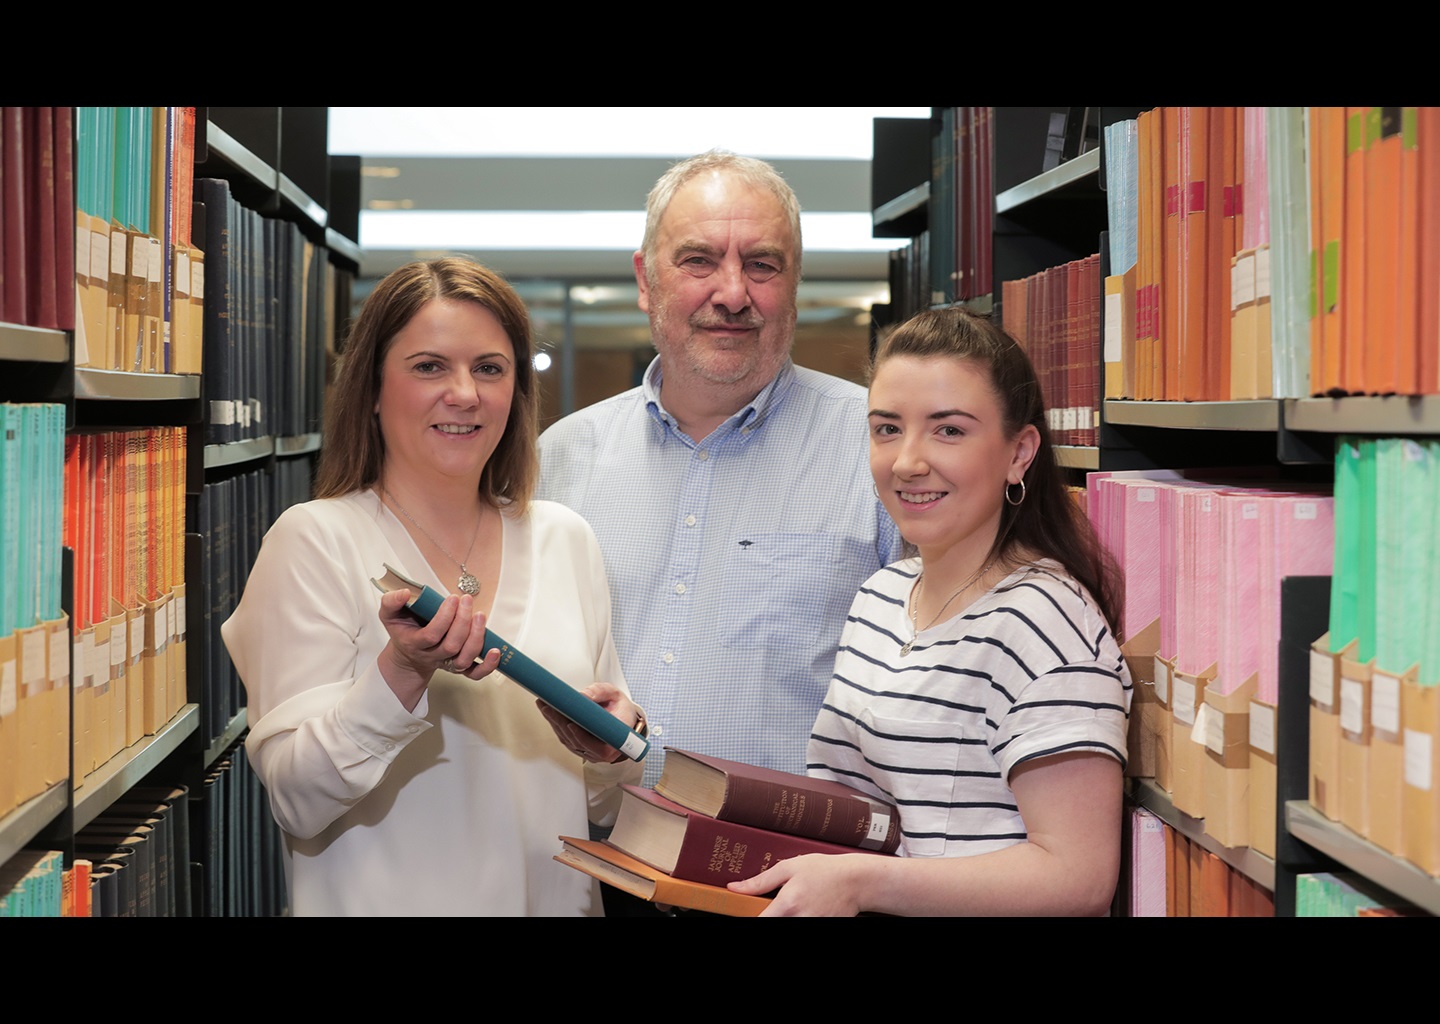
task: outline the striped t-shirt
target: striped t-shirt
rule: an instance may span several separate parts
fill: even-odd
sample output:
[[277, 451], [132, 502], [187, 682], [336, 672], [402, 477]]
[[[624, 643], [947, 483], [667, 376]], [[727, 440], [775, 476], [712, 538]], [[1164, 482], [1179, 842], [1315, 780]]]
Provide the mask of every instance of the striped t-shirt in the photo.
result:
[[920, 632], [910, 655], [901, 657], [900, 646], [912, 636], [906, 605], [921, 563], [911, 558], [880, 570], [863, 585], [852, 605], [841, 640], [834, 675], [807, 747], [808, 774], [840, 780], [894, 801], [900, 809], [905, 856], [969, 856], [1001, 849], [1025, 840], [1026, 829], [1007, 781], [1012, 768], [1026, 760], [1077, 751], [1095, 751], [1124, 762], [1131, 679], [1113, 634], [1089, 594], [1061, 568], [1050, 561], [1017, 570], [960, 614]]

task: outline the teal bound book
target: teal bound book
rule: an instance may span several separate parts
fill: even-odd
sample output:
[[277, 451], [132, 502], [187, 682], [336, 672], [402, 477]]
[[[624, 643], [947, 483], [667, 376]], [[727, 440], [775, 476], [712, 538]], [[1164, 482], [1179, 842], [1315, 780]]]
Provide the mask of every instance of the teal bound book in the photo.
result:
[[[600, 706], [524, 654], [488, 628], [485, 637], [485, 651], [496, 647], [502, 652], [498, 669], [509, 678], [581, 727], [637, 762], [643, 759], [648, 750], [648, 741]], [[384, 563], [385, 575], [371, 581], [382, 593], [406, 588], [414, 595], [406, 605], [423, 622], [429, 622], [438, 611], [444, 599], [440, 593], [425, 585], [410, 579], [389, 565]]]

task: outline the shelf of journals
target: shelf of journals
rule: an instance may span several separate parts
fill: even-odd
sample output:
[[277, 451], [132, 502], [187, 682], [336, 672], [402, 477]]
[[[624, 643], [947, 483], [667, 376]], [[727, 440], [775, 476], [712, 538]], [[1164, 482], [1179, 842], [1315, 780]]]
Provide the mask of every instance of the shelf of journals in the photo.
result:
[[1233, 848], [1225, 846], [1206, 833], [1203, 819], [1197, 819], [1175, 809], [1169, 795], [1151, 779], [1135, 779], [1132, 797], [1135, 803], [1155, 814], [1172, 827], [1262, 887], [1273, 892], [1275, 888], [1275, 861], [1246, 847]]
[[1326, 817], [1306, 800], [1292, 800], [1285, 803], [1286, 830], [1294, 837], [1388, 890], [1432, 914], [1440, 914], [1440, 881], [1403, 859], [1391, 854], [1355, 833], [1345, 826]]

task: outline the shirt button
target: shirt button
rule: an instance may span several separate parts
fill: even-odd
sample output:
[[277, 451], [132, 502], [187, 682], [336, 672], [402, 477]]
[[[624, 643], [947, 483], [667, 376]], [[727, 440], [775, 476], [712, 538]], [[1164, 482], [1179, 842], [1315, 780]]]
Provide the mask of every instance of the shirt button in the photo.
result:
[[664, 733], [664, 728], [660, 725], [653, 725], [650, 729], [650, 734], [656, 737], [662, 736]]
[[696, 524], [697, 520], [693, 513], [685, 517], [684, 521], [685, 525], [692, 527]]
[[707, 461], [710, 456], [708, 450], [700, 449], [702, 450], [697, 451], [696, 456], [700, 461]]
[[682, 595], [688, 591], [684, 583], [677, 583], [674, 588], [674, 592], [678, 595]]
[[675, 655], [671, 652], [667, 652], [662, 656], [662, 660], [667, 664], [673, 663], [675, 659]]
[[387, 741], [384, 745], [384, 749], [387, 751], [393, 750], [396, 745], [392, 742]]
[[409, 733], [413, 734], [418, 732], [420, 727], [417, 725], [411, 725], [406, 729]]

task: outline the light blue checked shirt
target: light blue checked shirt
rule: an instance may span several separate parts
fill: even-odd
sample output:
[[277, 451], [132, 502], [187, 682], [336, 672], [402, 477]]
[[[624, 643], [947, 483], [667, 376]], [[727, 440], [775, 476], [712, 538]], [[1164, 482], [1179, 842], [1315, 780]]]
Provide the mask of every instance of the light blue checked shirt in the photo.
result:
[[655, 359], [641, 386], [570, 415], [548, 429], [540, 439], [541, 477], [538, 497], [565, 503], [587, 519], [599, 538], [612, 593], [614, 637], [632, 696], [646, 710], [652, 744], [645, 760], [645, 786], [657, 781], [668, 745], [803, 774], [807, 741], [830, 680], [841, 630], [860, 583], [900, 555], [899, 532], [875, 496], [868, 464], [866, 392], [858, 385], [787, 363], [773, 383], [698, 444], [680, 430], [660, 402], [660, 363]]

